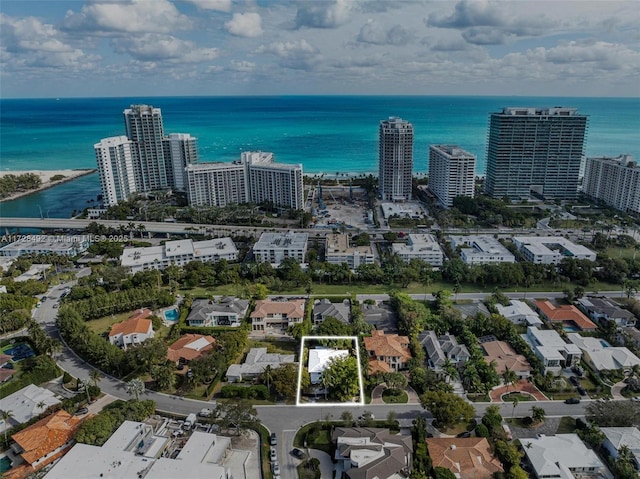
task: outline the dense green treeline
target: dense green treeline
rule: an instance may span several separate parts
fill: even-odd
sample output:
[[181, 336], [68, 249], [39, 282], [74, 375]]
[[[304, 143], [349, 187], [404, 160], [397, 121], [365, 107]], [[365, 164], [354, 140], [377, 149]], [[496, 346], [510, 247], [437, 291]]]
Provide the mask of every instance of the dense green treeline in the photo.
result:
[[5, 198], [14, 193], [36, 189], [42, 185], [42, 180], [37, 174], [31, 173], [25, 173], [20, 175], [8, 174], [0, 177], [0, 198]]

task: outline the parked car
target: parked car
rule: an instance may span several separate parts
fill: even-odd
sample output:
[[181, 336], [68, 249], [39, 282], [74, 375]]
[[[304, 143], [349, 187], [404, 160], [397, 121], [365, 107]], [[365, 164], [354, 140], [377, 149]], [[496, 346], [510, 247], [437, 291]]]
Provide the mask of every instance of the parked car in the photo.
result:
[[462, 438], [467, 438], [471, 437], [471, 432], [467, 431], [465, 431], [460, 433], [455, 437]]
[[571, 398], [567, 398], [565, 401], [566, 404], [578, 404], [580, 403], [580, 399], [576, 397], [569, 397]]
[[277, 445], [277, 438], [275, 433], [271, 433], [270, 438], [270, 445], [273, 446]]
[[276, 461], [277, 457], [277, 453], [276, 448], [272, 446], [270, 449], [270, 460], [272, 461]]
[[577, 388], [578, 393], [582, 396], [586, 396], [587, 394], [586, 390], [583, 387], [579, 386]]
[[579, 386], [579, 381], [577, 377], [575, 376], [571, 376], [569, 379], [570, 382], [575, 386]]
[[303, 451], [297, 448], [294, 448], [291, 452], [292, 455], [298, 459], [303, 460], [305, 459], [306, 455]]
[[584, 373], [582, 369], [578, 366], [574, 366], [573, 365], [572, 370], [576, 375], [581, 377], [583, 374]]
[[272, 471], [273, 475], [277, 476], [280, 475], [280, 468], [278, 463], [277, 462], [273, 462], [275, 463], [272, 463]]
[[87, 407], [81, 407], [73, 414], [77, 416], [78, 416], [86, 414], [89, 412]]
[[204, 408], [198, 413], [198, 416], [206, 418], [209, 418], [213, 413], [212, 409]]

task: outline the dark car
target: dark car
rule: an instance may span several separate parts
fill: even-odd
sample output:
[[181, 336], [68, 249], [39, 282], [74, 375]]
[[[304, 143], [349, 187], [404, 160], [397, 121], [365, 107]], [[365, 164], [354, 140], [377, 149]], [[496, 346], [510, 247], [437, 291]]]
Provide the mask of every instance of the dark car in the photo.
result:
[[297, 448], [294, 448], [291, 452], [292, 455], [298, 459], [303, 460], [305, 459], [306, 455], [303, 451]]
[[578, 404], [580, 403], [580, 399], [576, 397], [570, 397], [572, 398], [567, 398], [565, 401], [566, 404]]
[[273, 445], [277, 445], [277, 440], [276, 435], [275, 433], [271, 433], [270, 438], [270, 445], [275, 446]]
[[77, 416], [83, 415], [88, 413], [88, 408], [84, 407], [81, 407], [73, 414]]
[[579, 386], [579, 381], [577, 377], [575, 376], [571, 376], [569, 379], [570, 382], [575, 386]]
[[586, 390], [583, 387], [579, 386], [577, 388], [578, 393], [582, 396], [586, 396], [587, 394]]
[[471, 432], [467, 431], [465, 431], [460, 433], [455, 437], [462, 438], [470, 438], [471, 436]]

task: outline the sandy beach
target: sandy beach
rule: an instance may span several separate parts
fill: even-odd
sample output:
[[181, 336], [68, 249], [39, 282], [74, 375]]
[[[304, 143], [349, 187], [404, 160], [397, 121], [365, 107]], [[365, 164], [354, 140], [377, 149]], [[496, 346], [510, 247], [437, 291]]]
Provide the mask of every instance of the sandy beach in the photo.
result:
[[[10, 174], [16, 175], [16, 176], [27, 173], [32, 173], [37, 175], [41, 178], [42, 182], [41, 186], [31, 190], [15, 193], [7, 197], [0, 200], [0, 202], [6, 202], [38, 192], [59, 184], [64, 183], [95, 172], [95, 169], [66, 169], [64, 170], [33, 170], [11, 171], [0, 171], [0, 177]], [[55, 181], [50, 180], [57, 175], [61, 175], [65, 177]]]

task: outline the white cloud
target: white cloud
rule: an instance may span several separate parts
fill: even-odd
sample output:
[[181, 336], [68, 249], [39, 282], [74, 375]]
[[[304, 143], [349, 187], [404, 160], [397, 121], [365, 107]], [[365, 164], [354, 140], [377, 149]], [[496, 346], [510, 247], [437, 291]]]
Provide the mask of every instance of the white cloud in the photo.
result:
[[325, 0], [317, 1], [303, 0], [298, 7], [296, 14], [295, 23], [296, 28], [306, 27], [313, 28], [335, 28], [345, 23], [349, 20], [354, 4], [351, 0]]
[[233, 35], [247, 37], [257, 37], [263, 34], [261, 23], [261, 18], [260, 14], [253, 12], [246, 13], [234, 13], [232, 19], [225, 23], [225, 27], [229, 33]]
[[43, 23], [35, 17], [28, 17], [17, 19], [0, 13], [0, 36], [2, 45], [4, 70], [17, 69], [24, 67], [42, 67], [60, 69], [80, 69], [91, 68], [100, 57], [96, 55], [86, 55], [82, 49], [76, 48], [65, 42], [62, 34], [53, 25]]
[[182, 0], [188, 3], [195, 5], [198, 9], [205, 10], [211, 10], [227, 12], [231, 10], [231, 0]]
[[216, 58], [220, 54], [216, 48], [198, 48], [193, 42], [179, 39], [170, 35], [152, 34], [145, 34], [131, 37], [112, 39], [114, 50], [118, 53], [127, 54], [139, 61], [147, 62], [168, 61], [176, 63], [193, 63], [210, 61]]
[[230, 69], [234, 71], [241, 72], [249, 72], [254, 70], [256, 66], [254, 62], [236, 60], [232, 60], [230, 63]]
[[85, 4], [78, 13], [68, 11], [64, 20], [63, 24], [66, 29], [74, 31], [84, 31], [96, 34], [107, 34], [120, 32], [135, 33], [169, 33], [174, 31], [187, 29], [191, 27], [191, 21], [184, 15], [180, 13], [172, 3], [167, 0], [125, 0], [121, 1], [115, 0], [97, 0], [94, 2]]
[[318, 52], [316, 48], [309, 44], [305, 39], [288, 42], [276, 42], [266, 45], [262, 45], [254, 52], [260, 54], [269, 54], [274, 55], [280, 59], [279, 65], [286, 68], [301, 70], [314, 70], [317, 66]]
[[385, 28], [377, 22], [371, 19], [369, 19], [365, 25], [361, 28], [357, 38], [358, 42], [380, 45], [389, 45], [402, 46], [408, 44], [413, 38], [413, 34], [401, 25], [398, 24], [388, 29]]

